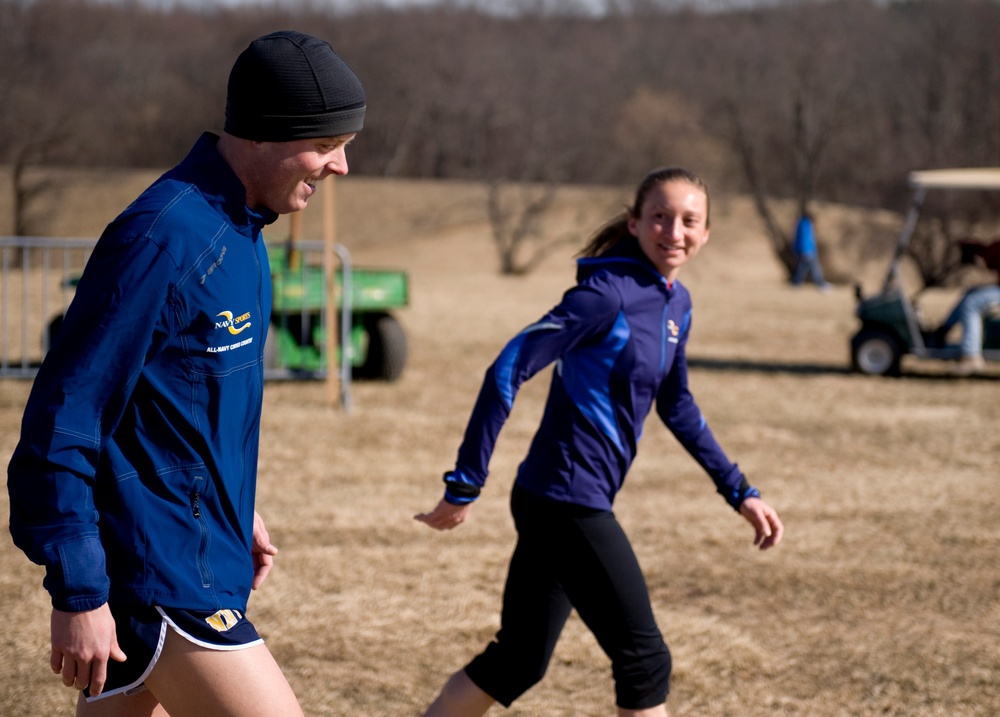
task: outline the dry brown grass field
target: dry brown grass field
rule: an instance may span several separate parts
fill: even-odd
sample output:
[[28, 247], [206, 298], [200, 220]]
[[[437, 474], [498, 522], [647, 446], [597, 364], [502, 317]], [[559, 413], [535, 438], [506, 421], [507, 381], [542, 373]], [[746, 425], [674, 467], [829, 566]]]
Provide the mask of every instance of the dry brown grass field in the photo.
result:
[[[1000, 371], [962, 381], [945, 376], [943, 367], [907, 365], [903, 379], [869, 378], [849, 373], [847, 343], [854, 328], [852, 291], [844, 285], [827, 294], [786, 285], [745, 199], [716, 197], [712, 240], [681, 276], [695, 298], [695, 322], [689, 348], [693, 392], [720, 441], [783, 516], [787, 535], [777, 550], [754, 551], [749, 528], [714, 492], [713, 485], [653, 416], [648, 422], [640, 453], [616, 507], [646, 572], [655, 610], [675, 659], [669, 710], [673, 717], [876, 717], [993, 717], [1000, 714]], [[476, 188], [346, 178], [337, 187], [339, 237], [360, 264], [405, 268], [411, 275], [412, 303], [400, 315], [410, 339], [410, 362], [400, 382], [354, 384], [350, 413], [332, 407], [323, 383], [271, 383], [265, 394], [258, 506], [281, 553], [267, 583], [251, 597], [250, 612], [310, 715], [392, 717], [419, 714], [446, 677], [484, 646], [496, 630], [505, 567], [515, 538], [506, 503], [513, 475], [539, 420], [548, 374], [539, 375], [522, 389], [493, 459], [491, 478], [467, 525], [437, 534], [412, 519], [436, 503], [484, 370], [507, 339], [550, 307], [573, 281], [572, 247], [557, 252], [528, 277], [501, 278]], [[48, 599], [41, 587], [41, 571], [15, 550], [5, 530], [0, 540], [0, 675], [0, 714], [10, 717], [72, 715], [75, 696], [48, 669]], [[593, 639], [574, 616], [563, 635], [546, 678], [506, 712], [513, 717], [592, 717], [614, 714], [610, 667]], [[62, 193], [63, 212], [50, 215], [52, 233], [93, 236], [135, 190], [116, 182], [100, 212], [66, 217], [80, 196]], [[610, 189], [573, 193], [552, 226], [591, 226], [625, 195]], [[29, 383], [0, 381], [0, 456], [11, 455]], [[306, 214], [307, 234], [319, 217]]]

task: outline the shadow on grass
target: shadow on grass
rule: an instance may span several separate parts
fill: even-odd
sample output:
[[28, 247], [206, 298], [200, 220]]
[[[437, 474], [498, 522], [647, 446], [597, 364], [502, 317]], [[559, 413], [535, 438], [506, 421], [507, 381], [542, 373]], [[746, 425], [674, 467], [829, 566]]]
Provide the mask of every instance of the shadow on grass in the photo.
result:
[[698, 358], [689, 355], [686, 362], [690, 368], [712, 371], [729, 372], [741, 372], [775, 374], [815, 375], [843, 375], [851, 373], [850, 367], [842, 365], [798, 362], [760, 361], [740, 359]]
[[940, 381], [1000, 381], [1000, 374], [992, 372], [963, 377], [951, 375], [947, 364], [924, 366], [904, 366], [901, 377], [868, 376], [855, 372], [847, 363], [787, 362], [768, 360], [705, 358], [688, 356], [687, 363], [690, 368], [701, 370], [723, 372], [738, 372], [783, 375], [818, 376], [830, 375], [855, 376], [859, 379], [870, 380], [889, 380], [898, 379]]

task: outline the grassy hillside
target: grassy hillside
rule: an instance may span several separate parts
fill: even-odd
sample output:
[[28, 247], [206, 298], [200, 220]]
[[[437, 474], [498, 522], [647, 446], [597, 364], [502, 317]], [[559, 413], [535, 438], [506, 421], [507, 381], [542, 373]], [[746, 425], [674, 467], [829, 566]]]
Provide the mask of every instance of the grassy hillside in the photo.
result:
[[[696, 303], [690, 356], [692, 390], [721, 443], [782, 515], [788, 532], [782, 546], [765, 554], [752, 549], [750, 528], [715, 495], [712, 484], [655, 418], [649, 418], [639, 456], [615, 508], [644, 566], [658, 619], [674, 655], [672, 716], [991, 717], [1000, 713], [1000, 631], [998, 439], [1000, 372], [969, 380], [950, 380], [939, 365], [909, 365], [902, 380], [868, 378], [848, 373], [848, 339], [855, 326], [851, 288], [839, 285], [831, 294], [787, 286], [744, 199], [717, 197], [711, 242], [682, 276]], [[266, 390], [258, 506], [281, 553], [266, 585], [251, 598], [250, 611], [310, 715], [393, 717], [419, 714], [445, 678], [485, 645], [497, 628], [502, 584], [514, 535], [506, 503], [513, 476], [540, 416], [548, 375], [540, 375], [523, 388], [494, 455], [490, 482], [469, 523], [447, 534], [434, 533], [411, 519], [438, 501], [441, 472], [450, 467], [484, 370], [508, 338], [555, 303], [573, 280], [572, 248], [556, 253], [529, 277], [501, 278], [475, 187], [351, 179], [338, 183], [339, 237], [362, 263], [407, 268], [412, 278], [412, 305], [400, 314], [411, 342], [411, 362], [398, 384], [355, 384], [351, 414], [331, 408], [322, 385], [274, 383]], [[48, 604], [39, 569], [31, 564], [1, 535], [0, 613], [5, 616], [0, 652], [0, 713], [12, 717], [71, 714], [74, 695], [48, 671]], [[514, 717], [594, 717], [612, 714], [613, 690], [606, 658], [575, 616], [567, 626], [546, 679], [506, 713]], [[0, 456], [12, 453], [28, 383], [0, 381]], [[621, 191], [580, 192], [559, 218], [591, 227], [586, 211], [625, 201]], [[116, 209], [104, 205], [91, 218], [52, 216], [53, 230], [73, 225], [72, 235], [96, 233]], [[135, 193], [124, 181], [112, 188], [118, 199]], [[311, 207], [306, 228], [320, 219]]]

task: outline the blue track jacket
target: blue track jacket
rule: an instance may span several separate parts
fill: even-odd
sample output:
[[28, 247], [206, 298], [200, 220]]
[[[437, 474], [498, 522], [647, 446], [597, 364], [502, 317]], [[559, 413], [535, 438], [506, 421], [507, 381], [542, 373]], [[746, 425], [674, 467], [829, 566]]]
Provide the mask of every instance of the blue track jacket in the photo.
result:
[[603, 256], [578, 260], [578, 284], [565, 293], [560, 304], [511, 340], [490, 366], [467, 427], [452, 480], [483, 486], [496, 439], [510, 412], [520, 384], [551, 363], [556, 362], [543, 419], [515, 480], [520, 487], [551, 499], [609, 511], [635, 455], [644, 421], [654, 403], [663, 422], [711, 477], [720, 492], [735, 509], [752, 490], [735, 464], [731, 463], [713, 437], [688, 388], [685, 348], [691, 325], [691, 298], [679, 281], [668, 287], [666, 279], [650, 264], [634, 239], [627, 239]]
[[245, 206], [245, 188], [215, 149], [216, 136], [205, 134], [182, 163], [155, 182], [105, 230], [89, 260], [63, 324], [33, 384], [23, 420], [20, 440], [8, 468], [12, 537], [31, 560], [46, 567], [45, 586], [58, 610], [79, 611], [97, 608], [109, 599], [192, 609], [245, 608], [253, 576], [251, 545], [263, 380], [263, 351], [271, 304], [269, 270], [261, 229], [278, 215], [254, 213]]

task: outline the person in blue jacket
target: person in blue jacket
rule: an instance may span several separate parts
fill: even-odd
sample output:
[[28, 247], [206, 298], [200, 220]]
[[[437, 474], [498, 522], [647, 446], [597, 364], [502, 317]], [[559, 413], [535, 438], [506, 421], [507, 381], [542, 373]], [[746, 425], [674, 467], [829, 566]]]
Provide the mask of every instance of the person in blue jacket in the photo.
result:
[[454, 470], [445, 473], [445, 495], [432, 511], [414, 517], [433, 528], [446, 531], [464, 522], [486, 481], [490, 456], [521, 383], [555, 361], [549, 394], [539, 428], [518, 470], [511, 497], [511, 508], [518, 537], [506, 580], [499, 633], [483, 652], [450, 677], [424, 717], [469, 717], [484, 714], [495, 701], [507, 706], [543, 677], [564, 623], [574, 607], [611, 660], [619, 715], [665, 716], [672, 658], [655, 621], [643, 575], [629, 542], [611, 509], [635, 455], [645, 417], [653, 406], [664, 423], [713, 480], [721, 496], [753, 526], [756, 545], [765, 550], [780, 542], [783, 528], [778, 516], [719, 447], [689, 391], [685, 351], [691, 328], [691, 297], [677, 278], [680, 269], [698, 253], [710, 236], [708, 187], [697, 175], [678, 167], [651, 171], [638, 186], [632, 207], [597, 233], [578, 260], [578, 281], [558, 305], [511, 340], [488, 369], [465, 432]]
[[807, 278], [811, 278], [814, 283], [823, 291], [829, 291], [829, 285], [824, 276], [818, 254], [818, 249], [815, 234], [815, 227], [812, 215], [808, 212], [802, 212], [796, 226], [793, 248], [796, 259], [796, 263], [791, 280], [792, 285], [801, 286]]
[[71, 305], [35, 380], [25, 409], [20, 439], [8, 467], [11, 533], [16, 545], [45, 570], [44, 586], [52, 597], [50, 668], [80, 692], [77, 715], [267, 715], [286, 717], [303, 714], [293, 692], [245, 613], [249, 594], [265, 580], [277, 551], [254, 507], [263, 380], [263, 354], [271, 308], [269, 266], [261, 229], [282, 214], [302, 210], [322, 179], [348, 173], [345, 147], [363, 126], [365, 95], [359, 80], [327, 42], [301, 33], [284, 30], [255, 39], [237, 58], [230, 73], [223, 134], [204, 133], [184, 160], [157, 180], [105, 229], [87, 263]]

